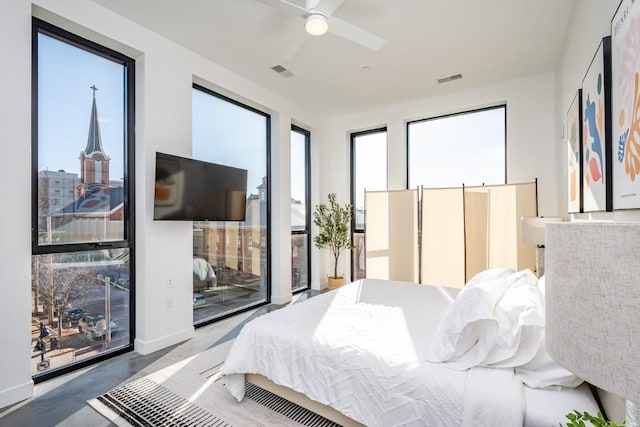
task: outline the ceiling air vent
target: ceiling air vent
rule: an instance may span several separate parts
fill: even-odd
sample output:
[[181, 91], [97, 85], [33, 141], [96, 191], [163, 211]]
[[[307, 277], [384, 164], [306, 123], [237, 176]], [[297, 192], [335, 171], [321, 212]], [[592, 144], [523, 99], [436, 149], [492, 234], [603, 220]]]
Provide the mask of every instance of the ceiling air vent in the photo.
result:
[[462, 78], [462, 74], [455, 74], [445, 77], [441, 78], [437, 80], [439, 84], [445, 83], [451, 81], [457, 80]]
[[293, 76], [293, 73], [288, 70], [284, 67], [280, 65], [276, 65], [270, 68], [284, 77], [289, 77]]

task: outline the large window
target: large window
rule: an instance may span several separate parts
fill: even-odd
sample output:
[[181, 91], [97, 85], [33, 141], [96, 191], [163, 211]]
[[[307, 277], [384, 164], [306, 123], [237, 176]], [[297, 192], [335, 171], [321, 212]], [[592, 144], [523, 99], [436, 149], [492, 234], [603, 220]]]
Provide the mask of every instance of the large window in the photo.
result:
[[32, 373], [37, 381], [132, 349], [134, 336], [132, 303], [134, 254], [133, 207], [133, 161], [134, 61], [130, 58], [38, 20], [33, 20], [33, 69], [32, 193]]
[[292, 255], [292, 291], [294, 292], [310, 288], [310, 205], [309, 201], [310, 175], [309, 159], [310, 139], [310, 132], [292, 125], [291, 136], [291, 201], [292, 235], [291, 241]]
[[431, 188], [485, 185], [506, 183], [506, 105], [411, 122], [407, 123], [408, 147], [408, 188], [424, 187]]
[[269, 243], [269, 170], [268, 166], [270, 118], [267, 114], [215, 93], [195, 84], [192, 93], [193, 132], [192, 136], [193, 158], [248, 170], [246, 210], [246, 219], [242, 222], [193, 222], [193, 235], [194, 280], [193, 285], [193, 317], [195, 326], [202, 325], [269, 301], [270, 296]]
[[354, 209], [352, 222], [353, 242], [355, 247], [352, 252], [352, 267], [351, 271], [352, 281], [366, 277], [365, 260], [365, 191], [387, 190], [387, 129], [385, 128], [351, 134], [351, 167], [352, 181], [351, 198]]

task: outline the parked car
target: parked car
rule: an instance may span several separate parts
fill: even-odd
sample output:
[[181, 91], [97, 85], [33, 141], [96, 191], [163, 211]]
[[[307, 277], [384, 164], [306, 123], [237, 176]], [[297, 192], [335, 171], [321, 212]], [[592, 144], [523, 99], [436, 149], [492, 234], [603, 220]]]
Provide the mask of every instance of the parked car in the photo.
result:
[[[93, 339], [104, 338], [106, 334], [106, 319], [101, 313], [96, 315], [85, 315], [80, 318], [78, 322], [78, 329], [79, 333], [83, 333], [89, 335]], [[110, 326], [112, 334], [120, 329], [119, 327], [115, 322], [111, 321]]]
[[193, 292], [193, 307], [194, 309], [202, 307], [208, 305], [207, 301], [205, 297], [202, 293], [197, 292]]
[[62, 313], [62, 318], [64, 323], [77, 323], [78, 321], [85, 313], [83, 309], [76, 307], [71, 307], [63, 310]]

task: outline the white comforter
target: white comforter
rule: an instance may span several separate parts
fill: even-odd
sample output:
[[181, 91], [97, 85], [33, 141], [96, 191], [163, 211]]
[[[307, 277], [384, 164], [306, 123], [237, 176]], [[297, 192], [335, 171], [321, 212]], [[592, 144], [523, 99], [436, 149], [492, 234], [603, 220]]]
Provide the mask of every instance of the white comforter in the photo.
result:
[[523, 424], [524, 405], [521, 382], [513, 375], [513, 369], [474, 368], [464, 371], [451, 370], [442, 364], [426, 362], [434, 327], [451, 302], [451, 298], [442, 288], [406, 283], [367, 279], [344, 286], [337, 291], [326, 293], [265, 315], [247, 324], [240, 333], [226, 359], [223, 370], [227, 387], [236, 399], [241, 400], [244, 395], [244, 373], [255, 373], [264, 375], [276, 383], [300, 392], [368, 426], [486, 426], [490, 425], [519, 426]]

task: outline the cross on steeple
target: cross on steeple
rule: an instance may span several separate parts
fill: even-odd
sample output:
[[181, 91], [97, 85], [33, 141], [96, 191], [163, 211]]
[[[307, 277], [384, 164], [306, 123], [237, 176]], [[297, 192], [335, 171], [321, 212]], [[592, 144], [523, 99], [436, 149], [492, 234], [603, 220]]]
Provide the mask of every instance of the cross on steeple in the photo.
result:
[[93, 96], [91, 113], [90, 117], [89, 130], [87, 145], [84, 151], [86, 155], [97, 152], [104, 154], [101, 139], [97, 109], [96, 104], [96, 100], [95, 93], [98, 89], [95, 84], [89, 87], [93, 92]]

